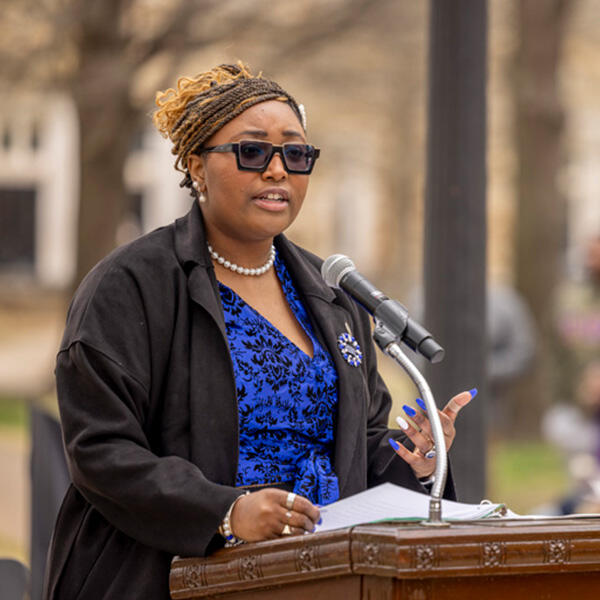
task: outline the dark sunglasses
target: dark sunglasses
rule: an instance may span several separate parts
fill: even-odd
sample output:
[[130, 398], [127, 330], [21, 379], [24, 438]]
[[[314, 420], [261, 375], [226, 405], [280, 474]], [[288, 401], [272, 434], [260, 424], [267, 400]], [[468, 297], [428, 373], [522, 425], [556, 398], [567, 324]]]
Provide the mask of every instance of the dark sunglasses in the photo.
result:
[[212, 147], [200, 148], [198, 153], [213, 152], [234, 152], [236, 156], [238, 169], [248, 171], [263, 172], [267, 167], [275, 153], [279, 153], [287, 172], [293, 174], [310, 174], [320, 153], [319, 149], [307, 144], [293, 143], [285, 143], [281, 145], [274, 145], [270, 142], [247, 140], [243, 140], [237, 143], [229, 143]]

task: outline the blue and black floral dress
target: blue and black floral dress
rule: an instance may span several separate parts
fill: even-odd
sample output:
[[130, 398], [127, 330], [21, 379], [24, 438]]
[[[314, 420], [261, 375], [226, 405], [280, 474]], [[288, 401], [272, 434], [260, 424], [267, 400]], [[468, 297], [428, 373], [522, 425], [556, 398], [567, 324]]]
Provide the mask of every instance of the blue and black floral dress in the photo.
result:
[[237, 486], [274, 485], [287, 484], [293, 486], [293, 491], [320, 505], [331, 503], [339, 498], [338, 481], [332, 467], [332, 455], [334, 440], [334, 423], [337, 406], [337, 374], [330, 356], [318, 341], [305, 308], [282, 261], [277, 256], [275, 268], [288, 302], [296, 318], [312, 342], [313, 358], [303, 352], [266, 319], [227, 286], [219, 283], [229, 345], [234, 368], [239, 410], [240, 450], [237, 478]]

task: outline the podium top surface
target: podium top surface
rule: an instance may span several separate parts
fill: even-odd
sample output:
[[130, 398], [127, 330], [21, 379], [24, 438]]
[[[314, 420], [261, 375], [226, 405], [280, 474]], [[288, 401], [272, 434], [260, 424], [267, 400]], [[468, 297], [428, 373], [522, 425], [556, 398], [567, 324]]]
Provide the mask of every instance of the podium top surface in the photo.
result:
[[414, 523], [375, 523], [327, 532], [284, 538], [221, 550], [206, 558], [174, 558], [171, 566], [170, 586], [172, 598], [198, 598], [235, 591], [254, 590], [267, 586], [347, 575], [371, 575], [398, 578], [450, 577], [563, 572], [600, 571], [600, 516], [586, 518], [518, 520], [493, 519], [456, 523], [440, 528]]

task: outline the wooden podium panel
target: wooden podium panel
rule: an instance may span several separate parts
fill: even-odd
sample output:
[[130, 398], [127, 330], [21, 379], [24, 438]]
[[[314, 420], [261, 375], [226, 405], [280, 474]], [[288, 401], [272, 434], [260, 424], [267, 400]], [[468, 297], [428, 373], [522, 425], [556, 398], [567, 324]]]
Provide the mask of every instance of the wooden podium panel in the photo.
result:
[[365, 525], [330, 532], [285, 538], [222, 550], [207, 558], [173, 558], [170, 579], [172, 599], [225, 598], [229, 600], [335, 600], [339, 598], [345, 600], [466, 600], [470, 598], [514, 600], [562, 599], [583, 600], [600, 598], [600, 517], [565, 520], [521, 521], [493, 520], [454, 524], [445, 528], [434, 528], [411, 523], [388, 523]]

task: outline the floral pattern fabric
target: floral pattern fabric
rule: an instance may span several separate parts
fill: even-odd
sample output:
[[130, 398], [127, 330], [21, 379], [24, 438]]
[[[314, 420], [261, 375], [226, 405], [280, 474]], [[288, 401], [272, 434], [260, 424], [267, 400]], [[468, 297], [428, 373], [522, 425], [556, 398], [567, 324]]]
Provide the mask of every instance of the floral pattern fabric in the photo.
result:
[[296, 318], [312, 342], [313, 352], [312, 359], [231, 289], [219, 282], [219, 287], [234, 370], [239, 409], [240, 450], [237, 480], [238, 487], [265, 484], [292, 483], [294, 492], [322, 506], [339, 498], [338, 481], [332, 467], [334, 420], [337, 407], [337, 374], [330, 356], [317, 340], [305, 308], [300, 299], [284, 263], [277, 256], [275, 268], [288, 302]]

